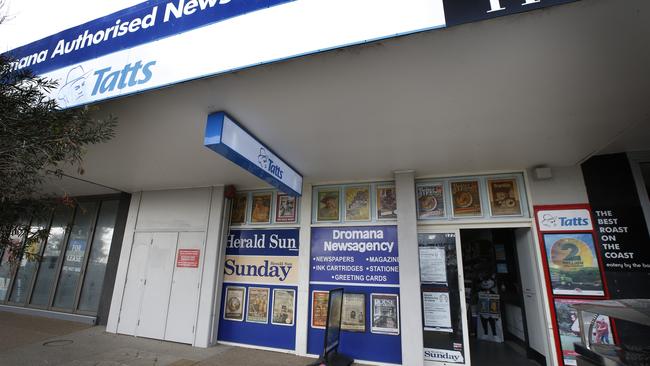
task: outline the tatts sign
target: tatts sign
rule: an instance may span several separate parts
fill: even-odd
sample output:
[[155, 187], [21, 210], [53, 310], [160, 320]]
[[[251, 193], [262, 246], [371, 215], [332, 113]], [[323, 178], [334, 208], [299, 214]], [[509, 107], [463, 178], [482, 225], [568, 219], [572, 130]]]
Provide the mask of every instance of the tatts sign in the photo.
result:
[[231, 230], [227, 240], [226, 258], [224, 265], [224, 282], [233, 283], [240, 283], [295, 286], [298, 282], [298, 252], [299, 246], [298, 239], [299, 233], [298, 229], [287, 229], [285, 230]]

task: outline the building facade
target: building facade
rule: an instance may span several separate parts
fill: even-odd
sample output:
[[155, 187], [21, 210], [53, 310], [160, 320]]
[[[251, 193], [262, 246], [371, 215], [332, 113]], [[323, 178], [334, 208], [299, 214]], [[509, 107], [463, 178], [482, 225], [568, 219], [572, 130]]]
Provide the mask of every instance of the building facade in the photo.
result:
[[[486, 353], [514, 363], [529, 358], [546, 365], [576, 365], [572, 343], [581, 339], [574, 303], [603, 299], [648, 298], [648, 290], [639, 285], [650, 275], [649, 235], [650, 133], [645, 95], [650, 91], [648, 5], [638, 0], [624, 6], [613, 0], [555, 1], [408, 1], [398, 4], [373, 1], [161, 1], [126, 1], [96, 7], [81, 4], [77, 15], [7, 44], [17, 69], [30, 68], [61, 83], [52, 96], [64, 107], [95, 106], [97, 116], [115, 115], [120, 121], [115, 140], [89, 149], [83, 186], [72, 171], [63, 183], [94, 208], [73, 213], [53, 213], [49, 240], [41, 245], [42, 263], [23, 262], [17, 270], [0, 266], [0, 309], [84, 316], [104, 325], [109, 332], [209, 347], [221, 343], [307, 355], [322, 353], [329, 289], [344, 288], [340, 351], [366, 363], [415, 365], [486, 364]], [[598, 316], [599, 331], [590, 336], [601, 343], [638, 344], [648, 334], [643, 328]], [[27, 29], [50, 4], [34, 12], [22, 9], [3, 31]], [[113, 233], [111, 246], [97, 234], [110, 229]], [[68, 262], [77, 257], [79, 271]]]

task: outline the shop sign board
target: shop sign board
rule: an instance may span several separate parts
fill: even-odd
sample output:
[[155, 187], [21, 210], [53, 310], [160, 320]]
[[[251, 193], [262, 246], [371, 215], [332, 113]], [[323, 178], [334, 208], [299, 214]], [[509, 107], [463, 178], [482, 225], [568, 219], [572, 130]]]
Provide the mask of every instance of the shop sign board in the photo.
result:
[[328, 294], [331, 289], [343, 288], [348, 300], [344, 297], [342, 313], [343, 331], [340, 351], [355, 359], [381, 363], [402, 364], [400, 326], [399, 273], [397, 227], [393, 225], [380, 225], [376, 226], [348, 226], [312, 227], [311, 232], [310, 265], [310, 300], [308, 308], [311, 320], [307, 336], [307, 353], [317, 354], [322, 351], [325, 334]]
[[200, 250], [198, 249], [179, 249], [177, 254], [176, 267], [181, 268], [199, 268]]
[[572, 342], [579, 337], [578, 320], [567, 310], [571, 304], [593, 300], [606, 299], [610, 296], [607, 285], [602, 257], [602, 247], [598, 242], [598, 238], [591, 214], [591, 208], [589, 204], [534, 206], [543, 263], [551, 314], [555, 324], [555, 340], [559, 365], [576, 365], [575, 361]]
[[[15, 60], [14, 69], [31, 69], [34, 73], [59, 81], [59, 86], [50, 93], [62, 107], [72, 107], [190, 80], [303, 55], [445, 26], [445, 20], [442, 0], [403, 0], [398, 3], [381, 0], [150, 0], [81, 24], [86, 18], [77, 14], [65, 14], [80, 21], [66, 23], [74, 26], [61, 32], [47, 22], [38, 25], [52, 28], [51, 36], [25, 44], [14, 44], [9, 40], [0, 44]], [[34, 6], [24, 10], [39, 12], [39, 0], [31, 0]], [[20, 24], [20, 30], [33, 33], [31, 24]], [[65, 8], [74, 8], [73, 0]]]
[[578, 1], [576, 0], [444, 0], [445, 13], [447, 26], [451, 26], [519, 13], [528, 11]]
[[399, 271], [397, 237], [397, 230], [395, 226], [366, 226], [364, 227], [318, 227], [312, 229], [311, 262], [311, 283], [330, 283], [368, 285], [374, 286], [399, 287]]
[[233, 120], [230, 116], [223, 112], [218, 112], [209, 115], [207, 121], [204, 142], [205, 146], [262, 179], [283, 192], [293, 196], [301, 196], [303, 176], [276, 154], [267, 146]]
[[233, 283], [240, 283], [294, 286], [298, 284], [298, 230], [231, 230], [226, 241], [226, 254], [224, 268], [224, 282]]
[[[576, 0], [403, 0], [399, 2], [379, 0], [149, 0], [90, 21], [84, 11], [66, 12], [64, 24], [71, 27], [60, 32], [57, 22], [39, 24], [39, 34], [52, 34], [42, 39], [23, 35], [17, 41], [0, 32], [0, 38], [8, 38], [0, 46], [14, 59], [13, 70], [31, 69], [35, 74], [57, 81], [59, 85], [49, 93], [63, 109], [171, 85], [177, 83], [332, 49], [433, 29], [571, 2]], [[17, 16], [13, 21], [20, 34], [35, 34], [32, 22], [18, 23], [24, 18]], [[47, 0], [30, 0], [30, 6], [23, 5], [21, 15], [42, 11], [38, 4]], [[84, 8], [80, 0], [69, 0], [66, 9]]]
[[295, 350], [296, 310], [296, 300], [298, 277], [299, 229], [261, 229], [259, 230], [230, 230], [226, 239], [226, 251], [221, 306], [223, 310], [219, 324], [218, 337], [219, 341], [286, 350]]
[[591, 218], [590, 211], [586, 209], [573, 209], [559, 210], [549, 209], [547, 210], [541, 210], [537, 211], [537, 219], [539, 230], [543, 232], [572, 231], [589, 231], [593, 230], [593, 226]]

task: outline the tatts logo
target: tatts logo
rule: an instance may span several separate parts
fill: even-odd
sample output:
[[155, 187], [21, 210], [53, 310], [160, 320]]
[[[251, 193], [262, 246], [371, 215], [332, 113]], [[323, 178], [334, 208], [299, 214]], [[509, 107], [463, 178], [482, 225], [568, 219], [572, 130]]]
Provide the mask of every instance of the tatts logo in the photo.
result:
[[279, 257], [275, 258], [266, 256], [243, 256], [227, 255], [224, 266], [225, 282], [255, 283], [291, 285], [296, 285], [298, 281], [297, 264], [298, 257]]
[[69, 69], [65, 77], [60, 83], [61, 86], [56, 97], [60, 106], [64, 108], [83, 103], [91, 97], [138, 86], [149, 82], [153, 76], [153, 68], [156, 64], [156, 61], [143, 62], [142, 60], [136, 62], [127, 64], [121, 68], [117, 69], [110, 67], [103, 68], [98, 70], [90, 71], [84, 69], [83, 65], [78, 65]]
[[589, 211], [585, 209], [571, 209], [567, 210], [545, 210], [537, 212], [537, 218], [540, 229], [541, 232], [552, 231], [568, 231], [591, 230], [593, 229]]

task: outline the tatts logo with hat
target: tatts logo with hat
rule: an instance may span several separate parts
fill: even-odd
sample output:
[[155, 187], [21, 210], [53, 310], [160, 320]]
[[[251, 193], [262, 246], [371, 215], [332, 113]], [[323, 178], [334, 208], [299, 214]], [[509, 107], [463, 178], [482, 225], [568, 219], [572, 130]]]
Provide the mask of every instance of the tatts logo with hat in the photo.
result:
[[79, 65], [69, 69], [64, 85], [59, 90], [57, 97], [57, 99], [62, 107], [67, 107], [84, 98], [86, 94], [86, 87], [87, 79], [91, 71], [86, 72], [83, 67], [84, 66]]

